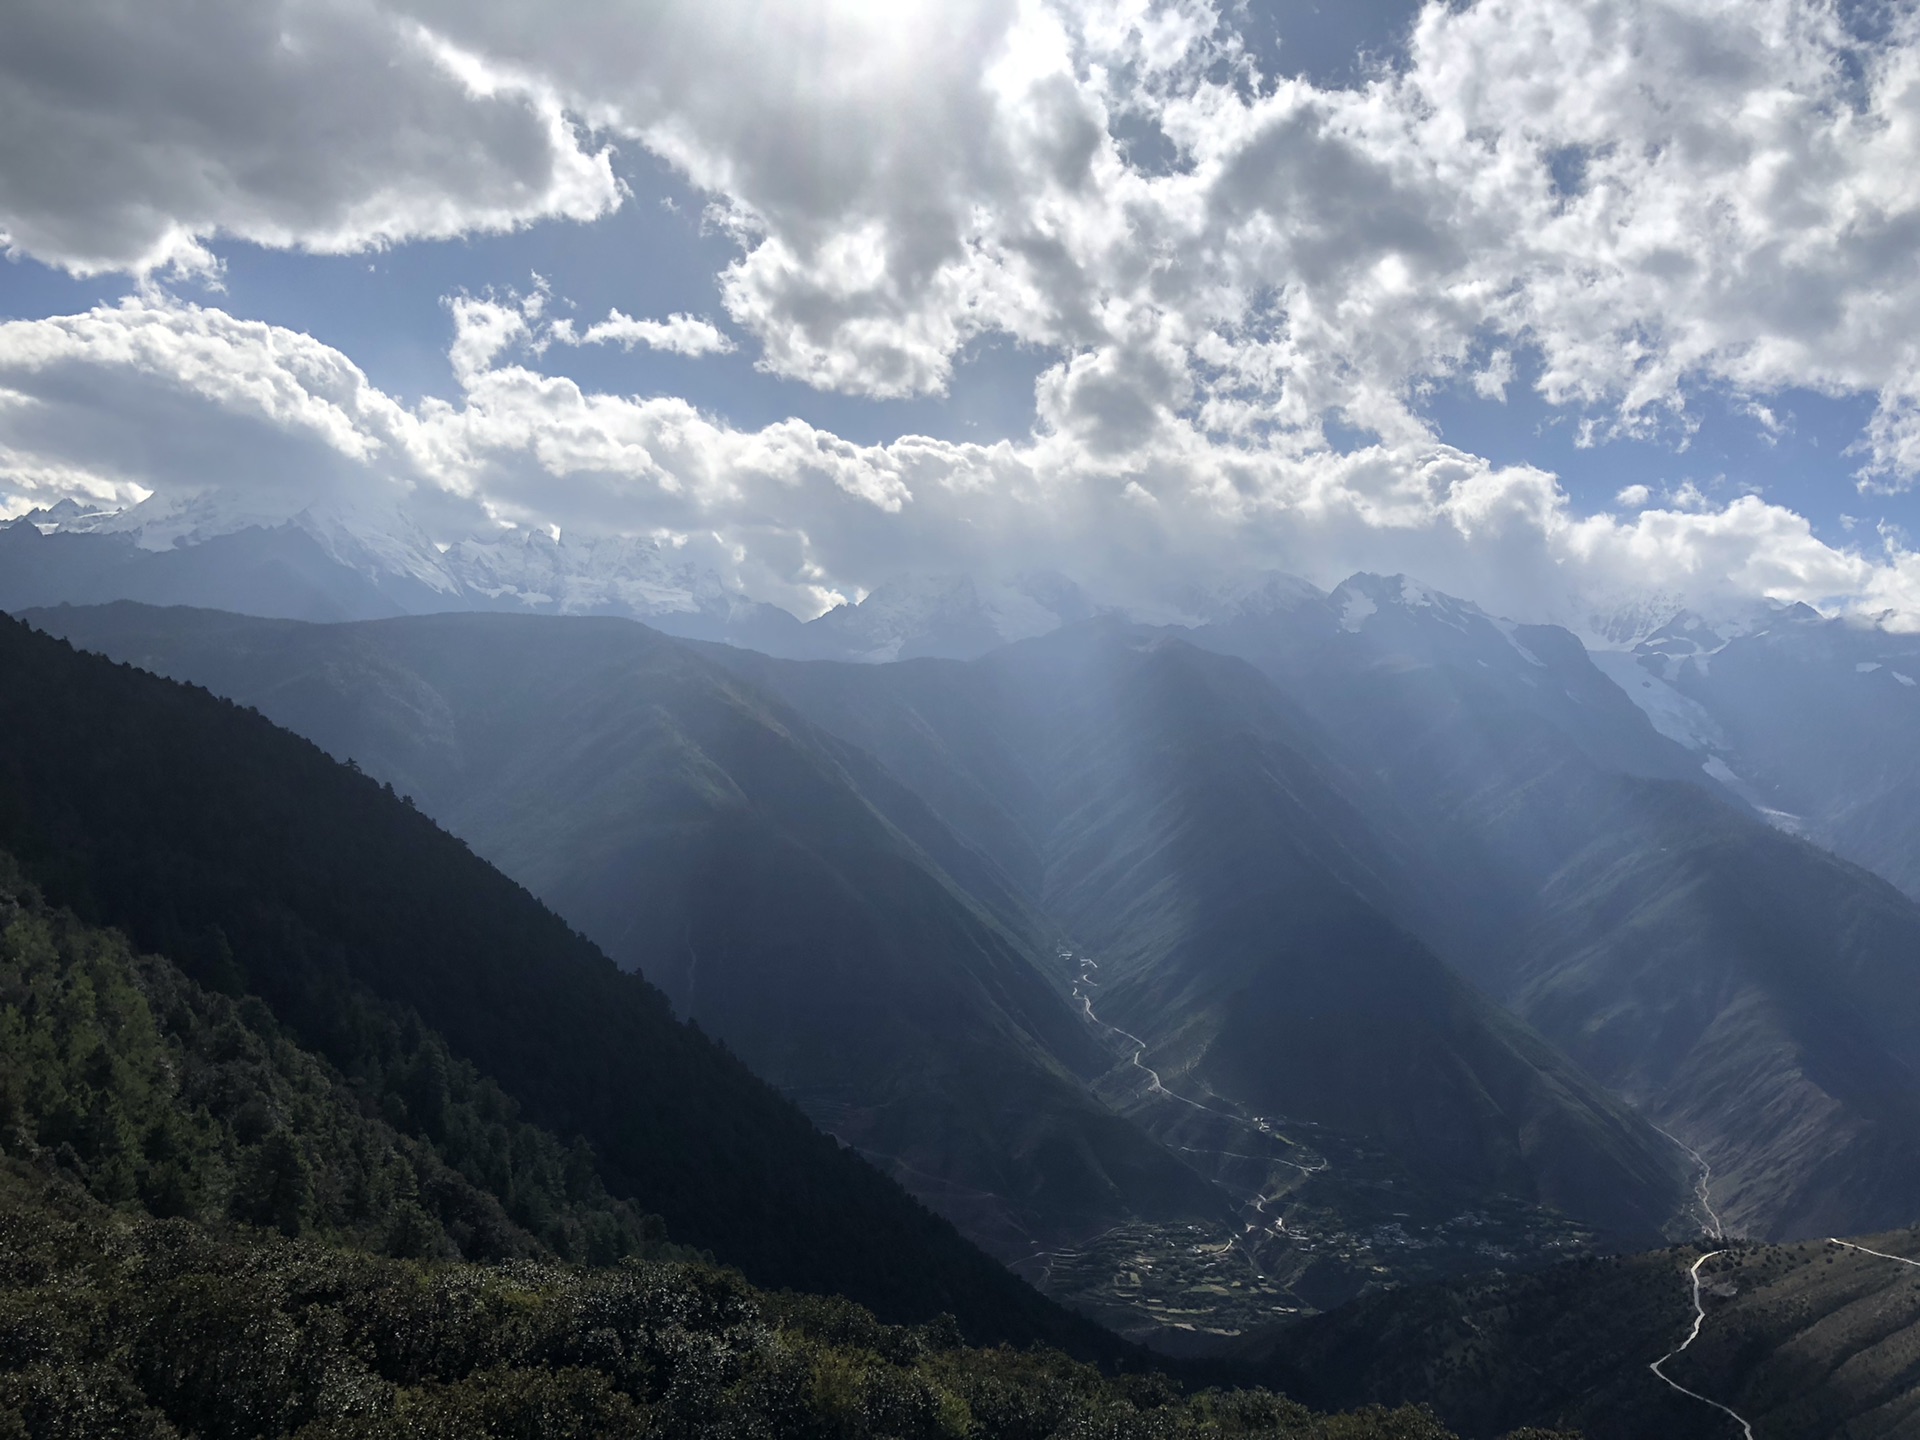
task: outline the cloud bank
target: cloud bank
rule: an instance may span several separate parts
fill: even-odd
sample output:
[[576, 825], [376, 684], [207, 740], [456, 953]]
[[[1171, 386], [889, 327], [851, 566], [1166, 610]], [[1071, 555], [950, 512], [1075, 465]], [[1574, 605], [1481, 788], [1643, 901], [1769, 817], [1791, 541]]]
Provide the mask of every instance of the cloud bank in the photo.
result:
[[543, 337], [542, 305], [497, 298], [454, 303], [459, 402], [430, 399], [410, 407], [383, 393], [344, 355], [300, 333], [163, 298], [146, 298], [70, 317], [0, 324], [0, 455], [7, 458], [14, 510], [76, 492], [100, 499], [195, 493], [214, 466], [251, 513], [282, 518], [314, 500], [413, 513], [445, 539], [507, 525], [653, 534], [696, 549], [748, 591], [808, 614], [900, 571], [1065, 568], [1113, 599], [1150, 604], [1198, 578], [1276, 566], [1328, 582], [1360, 567], [1408, 570], [1514, 613], [1578, 618], [1582, 606], [1644, 592], [1652, 579], [1701, 603], [1762, 594], [1920, 618], [1920, 559], [1892, 542], [1869, 554], [1826, 546], [1793, 511], [1747, 496], [1721, 508], [1647, 508], [1632, 516], [1576, 516], [1554, 478], [1422, 440], [1343, 453], [1218, 445], [1178, 430], [1116, 461], [1056, 434], [979, 446], [908, 436], [886, 445], [855, 445], [799, 420], [743, 431], [676, 398], [604, 395], [534, 366]]

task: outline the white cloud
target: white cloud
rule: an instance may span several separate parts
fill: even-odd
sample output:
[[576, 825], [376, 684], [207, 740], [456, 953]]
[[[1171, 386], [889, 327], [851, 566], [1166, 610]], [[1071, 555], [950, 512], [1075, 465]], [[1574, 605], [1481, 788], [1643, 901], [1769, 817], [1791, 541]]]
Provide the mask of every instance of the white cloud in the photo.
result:
[[[748, 25], [744, 0], [592, 9], [583, 34], [541, 28], [510, 6], [441, 6], [432, 20], [488, 53], [535, 55], [567, 95], [666, 156], [715, 196], [743, 248], [722, 281], [732, 318], [761, 341], [766, 368], [824, 387], [885, 396], [943, 389], [961, 346], [994, 329], [1062, 355], [1043, 393], [1042, 414], [1112, 451], [1134, 442], [1157, 412], [1182, 413], [1211, 429], [1317, 428], [1326, 412], [1398, 441], [1427, 433], [1416, 403], [1423, 384], [1459, 373], [1482, 335], [1503, 338], [1471, 382], [1485, 395], [1504, 393], [1516, 344], [1538, 351], [1548, 399], [1594, 409], [1591, 438], [1663, 427], [1702, 382], [1759, 395], [1788, 385], [1881, 396], [1866, 462], [1883, 483], [1901, 483], [1920, 460], [1908, 396], [1920, 390], [1911, 336], [1920, 322], [1920, 195], [1902, 180], [1920, 164], [1920, 21], [1896, 14], [1888, 41], [1866, 47], [1813, 0], [1495, 0], [1422, 12], [1403, 69], [1352, 91], [1257, 82], [1216, 12], [1204, 4], [1023, 0], [888, 7], [822, 4]], [[1165, 136], [1178, 163], [1143, 170], [1114, 136], [1122, 115]], [[1581, 181], [1570, 194], [1555, 170], [1571, 154]]]
[[[758, 341], [765, 369], [822, 387], [884, 397], [942, 391], [966, 343], [994, 331], [1058, 354], [1050, 391], [1092, 443], [1120, 449], [1144, 422], [1112, 387], [1216, 431], [1316, 430], [1328, 413], [1395, 441], [1429, 435], [1417, 403], [1425, 384], [1459, 375], [1484, 337], [1496, 342], [1470, 383], [1488, 397], [1505, 393], [1517, 345], [1538, 352], [1542, 394], [1590, 410], [1590, 437], [1659, 429], [1703, 382], [1758, 396], [1791, 385], [1880, 398], [1863, 450], [1874, 483], [1902, 485], [1920, 463], [1920, 351], [1920, 194], [1904, 181], [1920, 164], [1920, 15], [1895, 10], [1882, 43], [1859, 43], [1819, 0], [1489, 0], [1422, 11], [1402, 67], [1351, 90], [1261, 80], [1208, 0], [822, 0], [771, 9], [753, 0], [587, 0], [559, 17], [501, 0], [309, 0], [96, 14], [92, 5], [35, 0], [0, 47], [0, 218], [14, 247], [80, 268], [204, 260], [209, 235], [336, 250], [604, 210], [618, 199], [605, 154], [586, 149], [577, 124], [633, 138], [709, 192], [742, 252], [719, 279], [731, 318]], [[1159, 135], [1171, 163], [1136, 164], [1124, 128]]]
[[1511, 350], [1501, 348], [1491, 353], [1485, 366], [1472, 376], [1473, 388], [1481, 398], [1505, 402], [1507, 387], [1512, 383], [1515, 371]]
[[324, 252], [353, 251], [415, 239], [510, 228], [545, 216], [588, 220], [609, 211], [620, 199], [607, 152], [591, 148], [548, 84], [462, 51], [397, 10], [366, 0], [213, 0], [207, 3], [122, 5], [102, 0], [11, 0], [0, 23], [0, 238], [8, 249], [83, 273], [207, 268], [214, 263], [206, 243], [220, 236]]
[[613, 308], [606, 319], [594, 324], [576, 336], [570, 325], [556, 325], [552, 332], [554, 338], [566, 343], [615, 343], [629, 351], [637, 344], [653, 349], [690, 356], [729, 353], [736, 348], [733, 341], [709, 321], [681, 313], [672, 314], [666, 321], [632, 318]]
[[369, 383], [366, 376], [343, 354], [300, 332], [237, 318], [213, 308], [133, 299], [73, 316], [0, 324], [4, 407], [13, 434], [34, 433], [40, 415], [65, 414], [72, 426], [48, 432], [69, 447], [99, 420], [119, 415], [130, 429], [145, 429], [139, 408], [102, 389], [110, 381], [189, 398], [214, 413], [261, 423], [279, 431], [308, 436], [349, 462], [374, 463], [414, 423], [407, 412]]
[[461, 399], [404, 406], [376, 389], [348, 358], [303, 335], [196, 306], [150, 298], [56, 320], [0, 323], [0, 491], [13, 511], [72, 492], [101, 498], [113, 485], [192, 495], [216, 472], [250, 498], [250, 513], [292, 512], [319, 495], [406, 506], [443, 541], [484, 520], [585, 532], [694, 536], [751, 592], [803, 610], [903, 571], [1019, 566], [1065, 568], [1114, 598], [1138, 599], [1233, 568], [1276, 566], [1330, 581], [1358, 567], [1409, 571], [1514, 614], [1575, 616], [1584, 597], [1651, 586], [1709, 599], [1758, 594], [1898, 612], [1920, 625], [1920, 568], [1900, 544], [1883, 540], [1879, 553], [1828, 546], [1793, 512], [1748, 495], [1725, 505], [1641, 510], [1632, 520], [1576, 517], [1552, 476], [1526, 467], [1502, 467], [1438, 444], [1384, 442], [1343, 455], [1312, 445], [1210, 441], [1185, 426], [1163, 425], [1124, 455], [1105, 455], [1063, 427], [1021, 444], [963, 445], [921, 437], [857, 446], [795, 419], [752, 431], [735, 428], [677, 399], [606, 395], [520, 362], [509, 351], [529, 346], [544, 307], [511, 297], [453, 302]]

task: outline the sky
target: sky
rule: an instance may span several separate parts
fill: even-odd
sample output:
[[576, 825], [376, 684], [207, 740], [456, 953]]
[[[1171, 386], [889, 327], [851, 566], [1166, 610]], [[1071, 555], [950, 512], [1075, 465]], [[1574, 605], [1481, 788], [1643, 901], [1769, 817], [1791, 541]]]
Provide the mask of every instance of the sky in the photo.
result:
[[72, 498], [115, 506], [215, 490], [265, 517], [334, 504], [448, 541], [520, 528], [654, 537], [702, 558], [747, 593], [810, 615], [904, 573], [1057, 570], [1120, 602], [1281, 568], [1327, 584], [1356, 569], [1403, 571], [1522, 619], [1569, 618], [1658, 594], [1708, 609], [1771, 598], [1920, 624], [1920, 11], [1866, 0], [1494, 0], [1449, 4], [1283, 0], [576, 0], [537, 7], [497, 0], [13, 0], [0, 33], [0, 515]]

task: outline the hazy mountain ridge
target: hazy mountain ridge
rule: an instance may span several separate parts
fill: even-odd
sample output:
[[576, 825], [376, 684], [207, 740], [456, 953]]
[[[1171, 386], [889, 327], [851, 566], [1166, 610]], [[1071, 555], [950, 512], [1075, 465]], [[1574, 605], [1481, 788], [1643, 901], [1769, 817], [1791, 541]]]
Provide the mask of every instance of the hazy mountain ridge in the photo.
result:
[[784, 652], [796, 658], [845, 659], [874, 664], [922, 657], [972, 658], [1011, 642], [1038, 636], [1096, 614], [1096, 606], [1076, 584], [1059, 575], [1036, 573], [989, 581], [966, 575], [908, 577], [879, 586], [856, 605], [839, 606], [807, 624], [803, 641]]
[[[330, 627], [124, 607], [102, 615], [119, 640], [73, 634], [246, 702], [396, 785], [667, 994], [830, 1128], [1009, 1261], [1146, 1212], [1162, 1219], [1214, 1217], [1225, 1205], [1195, 1173], [1086, 1092], [1082, 1079], [1106, 1064], [1058, 980], [1048, 979], [1040, 923], [1011, 893], [995, 897], [992, 868], [860, 757], [849, 756], [881, 801], [877, 810], [842, 765], [834, 743], [676, 643], [626, 622], [453, 615]], [[881, 810], [900, 816], [983, 891], [988, 904], [962, 892]], [[72, 610], [45, 617], [57, 626], [88, 614]]]
[[[1871, 879], [1772, 834], [1672, 733], [1662, 733], [1566, 630], [1512, 625], [1398, 577], [1357, 576], [1328, 595], [1290, 586], [1283, 602], [1183, 632], [1193, 644], [1249, 658], [1311, 722], [1302, 739], [1364, 817], [1376, 859], [1345, 873], [1381, 906], [1708, 1156], [1728, 1224], [1787, 1235], [1898, 1222], [1911, 1202], [1912, 1065], [1869, 1009], [1907, 1015], [1916, 983], [1906, 964], [1911, 907], [1880, 893]], [[872, 749], [1039, 894], [1052, 832], [1044, 816], [1042, 772], [1086, 763], [1088, 744], [1062, 744], [1028, 768], [966, 713], [962, 688], [938, 666], [902, 667], [878, 677], [737, 659], [820, 718]], [[1645, 952], [1662, 954], [1672, 1014], [1638, 997]], [[1121, 985], [1116, 1020], [1142, 1034], [1168, 995], [1129, 1009]], [[1754, 906], [1782, 908], [1765, 944], [1748, 943], [1741, 929]], [[1737, 898], [1742, 875], [1764, 854], [1765, 893]], [[1680, 858], [1723, 878], [1716, 889], [1689, 885]], [[1118, 884], [1126, 901], [1152, 896], [1152, 886]], [[1722, 657], [1754, 639], [1714, 639]], [[1335, 858], [1351, 847], [1325, 840], [1313, 848]], [[1837, 995], [1807, 992], [1826, 974]], [[1792, 933], [1798, 960], [1777, 949]], [[1138, 769], [1149, 792], [1156, 770]]]
[[[1326, 1304], [1386, 1263], [1439, 1274], [1476, 1262], [1478, 1233], [1446, 1229], [1484, 1196], [1507, 1194], [1522, 1208], [1498, 1223], [1552, 1255], [1578, 1228], [1523, 1207], [1545, 1199], [1621, 1235], [1653, 1236], [1686, 1202], [1677, 1154], [1456, 980], [1352, 888], [1387, 889], [1385, 860], [1314, 858], [1324, 820], [1285, 851], [1320, 920], [1288, 921], [1305, 975], [1322, 974], [1348, 1015], [1315, 1017], [1277, 994], [1253, 1006], [1263, 885], [1256, 869], [1275, 852], [1207, 822], [1164, 824], [1133, 771], [1167, 744], [1191, 751], [1164, 803], [1212, 805], [1244, 788], [1306, 823], [1348, 783], [1273, 751], [1283, 784], [1236, 772], [1243, 719], [1222, 730], [1193, 667], [1247, 693], [1275, 745], [1300, 721], [1254, 670], [1171, 641], [1139, 650], [1123, 622], [1096, 622], [1086, 654], [1072, 631], [976, 662], [777, 666], [909, 736], [949, 760], [1021, 853], [993, 852], [976, 827], [941, 842], [1008, 892], [975, 905], [934, 877], [899, 895], [888, 873], [928, 874], [891, 839], [857, 863], [794, 871], [885, 829], [823, 736], [673, 643], [621, 622], [453, 616], [326, 628], [110, 606], [40, 616], [75, 639], [255, 702], [406, 789], [589, 930], [660, 978], [702, 1020], [841, 1134], [900, 1161], [899, 1177], [1012, 1259], [1006, 1208], [1052, 1253], [1033, 1213], [1218, 1223], [1257, 1195], [1286, 1200], [1292, 1224], [1324, 1227], [1334, 1248], [1306, 1288]], [[1113, 985], [1098, 1024], [1073, 1016], [1064, 990], [1087, 975], [1029, 962], [979, 972], [998, 997], [985, 1005], [939, 980], [924, 938], [932, 916], [1011, 937], [1058, 924], [1070, 901]], [[1249, 1061], [1260, 1079], [1210, 1117], [1142, 1094], [1112, 1025], [1146, 1036], [1173, 1087], [1203, 1094]], [[1380, 1208], [1372, 1178], [1405, 1187], [1432, 1233], [1430, 1250], [1401, 1256], [1352, 1230], [1350, 1205]], [[886, 916], [890, 934], [922, 936], [912, 986], [808, 916]], [[1166, 878], [1084, 870], [1103, 836], [1141, 827], [1145, 847], [1201, 845]], [[1181, 1015], [1148, 1021], [1129, 975], [1128, 914], [1150, 931], [1142, 964], [1188, 993]], [[1246, 966], [1212, 978], [1200, 960], [1209, 909], [1219, 909]], [[1265, 1139], [1253, 1167], [1238, 1162], [1262, 1110], [1331, 1128]], [[1383, 1009], [1362, 981], [1379, 958], [1405, 997]], [[919, 679], [935, 689], [872, 708], [874, 688]], [[1243, 1025], [1257, 1011], [1297, 1038], [1277, 1048]], [[940, 686], [973, 675], [1010, 710]], [[1156, 906], [1153, 895], [1196, 881], [1195, 906]], [[1098, 1110], [1061, 1088], [1076, 1074], [1098, 1082]], [[1157, 1134], [1184, 1162], [1174, 1170], [1122, 1114]], [[1059, 831], [1063, 804], [1084, 809], [1080, 839]], [[1359, 857], [1372, 842], [1351, 815], [1344, 843]], [[764, 910], [792, 934], [751, 938]], [[768, 889], [782, 874], [809, 875], [799, 891]], [[916, 787], [883, 751], [889, 783]], [[1288, 785], [1314, 791], [1308, 808], [1286, 799]], [[746, 672], [755, 656], [710, 649]], [[1215, 867], [1219, 845], [1251, 858]], [[796, 838], [766, 853], [752, 835]], [[1353, 949], [1346, 961], [1325, 949], [1331, 935]], [[897, 796], [879, 806], [912, 821]]]
[[1883, 875], [1911, 895], [1920, 896], [1920, 764], [1920, 637], [1843, 619], [1828, 619], [1800, 605], [1697, 650], [1649, 643], [1631, 652], [1643, 679], [1621, 682], [1637, 698], [1664, 688], [1709, 721], [1712, 728], [1695, 743], [1711, 771], [1763, 807], [1775, 822]]
[[[1405, 578], [1358, 575], [1327, 593], [1277, 581], [1224, 599], [1213, 623], [1158, 631], [1109, 616], [960, 663], [927, 659], [878, 666], [783, 662], [723, 647], [705, 653], [819, 725], [809, 770], [826, 766], [945, 876], [952, 894], [1025, 953], [1060, 1014], [1091, 999], [1097, 1013], [1075, 1041], [1030, 1019], [1013, 1023], [1043, 1051], [1239, 1195], [1286, 1199], [1299, 1220], [1332, 1182], [1312, 1169], [1318, 1151], [1269, 1149], [1266, 1174], [1231, 1177], [1214, 1162], [1227, 1132], [1257, 1116], [1318, 1120], [1333, 1135], [1372, 1136], [1406, 1166], [1443, 1156], [1480, 1183], [1566, 1205], [1616, 1231], [1645, 1234], [1692, 1184], [1682, 1146], [1654, 1135], [1554, 1052], [1570, 1054], [1704, 1155], [1715, 1171], [1708, 1197], [1728, 1224], [1775, 1236], [1873, 1227], [1902, 1220], [1915, 1132], [1911, 1062], [1869, 1012], [1908, 1014], [1916, 981], [1899, 962], [1912, 908], [1855, 872], [1779, 836], [1701, 768], [1700, 753], [1660, 728], [1567, 630], [1508, 623]], [[428, 736], [527, 796], [521, 815], [472, 813], [451, 824], [525, 833], [525, 865], [565, 852], [543, 811], [633, 803], [556, 776], [608, 774], [599, 741], [563, 761], [483, 752], [412, 661], [353, 674], [311, 665], [302, 703], [316, 726], [341, 687], [379, 698], [376, 750], [407, 789]], [[726, 793], [738, 765], [705, 744], [719, 717], [766, 706], [737, 698], [667, 731], [636, 773], [686, 773], [695, 795]], [[1342, 943], [1389, 967], [1340, 1004], [1408, 996], [1393, 1025], [1309, 1023], [1326, 996], [1301, 981]], [[1739, 877], [1764, 854], [1765, 902], [1803, 923], [1796, 958], [1744, 940]], [[1123, 1037], [1137, 1036], [1170, 1090], [1228, 1097], [1244, 1113], [1166, 1126]], [[206, 616], [195, 678], [230, 689], [216, 661], [245, 623]], [[165, 667], [181, 626], [156, 648], [103, 623], [98, 635], [119, 655]], [[1547, 1045], [1449, 979], [1435, 954], [1545, 1033]], [[567, 731], [597, 703], [584, 691], [541, 700]], [[1083, 967], [1077, 976], [1033, 955], [1053, 925]], [[1646, 954], [1671, 956], [1647, 993]], [[96, 622], [71, 611], [46, 621], [70, 629]]]
[[466, 610], [558, 615], [607, 615], [638, 619], [682, 637], [723, 641], [801, 658], [841, 658], [873, 663], [927, 654], [971, 656], [1094, 614], [1094, 603], [1067, 578], [1042, 572], [992, 579], [963, 575], [902, 577], [804, 623], [781, 607], [756, 600], [668, 542], [650, 537], [555, 535], [543, 530], [509, 530], [437, 544], [397, 506], [324, 500], [300, 507], [255, 501], [212, 487], [193, 495], [154, 498], [121, 511], [87, 511], [69, 502], [0, 525], [0, 610], [131, 600], [222, 609], [268, 617], [329, 622]]
[[[1336, 589], [1328, 609], [1275, 635], [1271, 626], [1225, 626], [1194, 632], [1195, 641], [1248, 655], [1316, 715], [1362, 774], [1370, 756], [1380, 763], [1379, 825], [1406, 838], [1429, 882], [1405, 893], [1453, 900], [1413, 921], [1452, 961], [1587, 1067], [1709, 1157], [1730, 1225], [1787, 1238], [1833, 1228], [1875, 1228], [1911, 1218], [1914, 1074], [1904, 1046], [1875, 1014], [1911, 1015], [1920, 979], [1910, 962], [1916, 913], [1874, 879], [1776, 832], [1700, 769], [1698, 754], [1658, 731], [1564, 630], [1504, 626], [1482, 615], [1406, 602], [1397, 582], [1362, 576], [1349, 583], [1373, 608], [1347, 629], [1354, 606]], [[1709, 670], [1758, 636], [1724, 641]], [[1785, 613], [1790, 634], [1809, 622]]]

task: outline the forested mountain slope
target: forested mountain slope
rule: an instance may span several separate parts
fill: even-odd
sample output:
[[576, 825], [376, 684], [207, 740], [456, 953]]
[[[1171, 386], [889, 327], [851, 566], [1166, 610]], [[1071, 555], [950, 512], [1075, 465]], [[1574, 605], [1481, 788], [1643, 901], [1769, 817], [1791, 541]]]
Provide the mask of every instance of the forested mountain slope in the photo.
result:
[[1224, 1218], [1228, 1201], [1188, 1165], [1090, 1093], [1085, 1082], [1111, 1062], [1075, 1010], [1042, 923], [995, 867], [880, 768], [687, 648], [627, 621], [452, 615], [323, 628], [194, 612], [109, 607], [143, 661], [238, 698], [393, 784], [601, 944], [616, 960], [661, 984], [683, 1010], [826, 1125], [1008, 1261], [1144, 1216], [1167, 1222]]
[[0, 856], [0, 1150], [73, 1181], [97, 1201], [215, 1226], [235, 1223], [327, 1239], [397, 1256], [495, 1261], [554, 1257], [601, 1263], [665, 1248], [662, 1223], [607, 1195], [585, 1142], [568, 1145], [522, 1119], [510, 1097], [448, 1053], [441, 1038], [415, 1024], [391, 1027], [353, 1079], [295, 1043], [256, 997], [234, 998], [204, 989], [161, 955], [135, 955], [123, 936], [48, 907], [8, 855]]
[[449, 1053], [497, 1083], [533, 1122], [589, 1143], [608, 1192], [664, 1217], [676, 1240], [710, 1250], [762, 1282], [846, 1293], [906, 1319], [952, 1311], [971, 1334], [1014, 1339], [1057, 1336], [1081, 1345], [1100, 1343], [807, 1121], [713, 1042], [674, 1020], [661, 993], [615, 966], [536, 901], [387, 790], [257, 716], [198, 691], [93, 657], [6, 620], [0, 639], [0, 842], [50, 897], [91, 922], [115, 924], [210, 987], [260, 997], [289, 1032], [351, 1078], [380, 1064], [392, 1026], [417, 1019], [444, 1037]]
[[[1054, 1351], [964, 1350], [949, 1316], [922, 1327], [890, 1328], [841, 1298], [763, 1294], [662, 1240], [659, 1225], [606, 1196], [583, 1149], [571, 1152], [514, 1117], [510, 1101], [447, 1057], [431, 1035], [387, 1073], [350, 1079], [288, 1038], [256, 998], [236, 1001], [201, 988], [163, 957], [134, 955], [123, 937], [54, 910], [0, 857], [0, 1435], [97, 1437], [398, 1436], [684, 1437], [741, 1434], [992, 1440], [1099, 1432], [1119, 1440], [1240, 1435], [1446, 1440], [1440, 1427], [1414, 1412], [1323, 1418], [1267, 1392], [1186, 1396], [1159, 1374], [1107, 1377]], [[555, 1251], [594, 1263], [563, 1267]]]
[[[1110, 1376], [1053, 1350], [963, 1349], [948, 1319], [917, 1327], [888, 1326], [843, 1299], [752, 1290], [734, 1273], [696, 1264], [630, 1261], [617, 1267], [581, 1268], [534, 1262], [496, 1266], [386, 1258], [237, 1227], [222, 1231], [110, 1209], [14, 1159], [0, 1159], [0, 1336], [11, 1362], [0, 1373], [0, 1434], [97, 1440], [465, 1440], [480, 1435], [566, 1440], [708, 1440], [717, 1436], [833, 1436], [853, 1440], [1227, 1440], [1453, 1440], [1431, 1416], [1411, 1409], [1324, 1416], [1260, 1389], [1185, 1394], [1157, 1373]], [[1535, 1430], [1513, 1440], [1556, 1440]]]
[[[1037, 1276], [1117, 1324], [1185, 1325], [1192, 1285], [1232, 1297], [1228, 1329], [1281, 1310], [1334, 1302], [1383, 1274], [1446, 1274], [1484, 1265], [1488, 1243], [1546, 1258], [1604, 1232], [1622, 1241], [1685, 1223], [1689, 1186], [1684, 1157], [1450, 974], [1382, 907], [1396, 869], [1299, 712], [1248, 666], [1105, 624], [1017, 647], [975, 665], [779, 665], [778, 685], [837, 741], [767, 694], [771, 671], [746, 684], [717, 666], [766, 667], [749, 653], [708, 650], [708, 661], [630, 624], [454, 616], [327, 628], [119, 606], [39, 614], [83, 643], [245, 699], [396, 783], [674, 991], [682, 1003], [841, 1133], [904, 1161], [899, 1176]], [[1157, 1298], [1107, 1290], [1149, 1254], [1169, 1278], [1187, 1271], [1193, 1221], [1217, 1258]], [[1030, 1058], [1036, 1049], [1097, 1091], [1099, 1111], [1069, 1106]], [[1045, 1215], [1112, 1237], [1083, 1252], [1033, 1223]], [[1027, 1252], [1006, 1243], [1006, 1199], [1026, 1199]], [[943, 979], [988, 975], [990, 1007]], [[1031, 941], [1050, 932], [1075, 953], [1065, 967]], [[1251, 1257], [1258, 1284], [1235, 1291]]]

